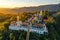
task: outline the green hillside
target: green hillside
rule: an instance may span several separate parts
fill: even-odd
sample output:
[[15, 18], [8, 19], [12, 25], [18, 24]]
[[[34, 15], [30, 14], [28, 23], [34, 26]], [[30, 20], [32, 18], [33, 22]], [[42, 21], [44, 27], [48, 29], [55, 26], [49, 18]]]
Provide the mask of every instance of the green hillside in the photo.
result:
[[[60, 40], [60, 12], [56, 11], [57, 12], [53, 12], [45, 11], [45, 14], [43, 11], [43, 16], [42, 14], [43, 19], [48, 19], [44, 22], [46, 22], [46, 25], [48, 29], [48, 35], [40, 35], [34, 32], [31, 32], [30, 34], [30, 38], [28, 39], [33, 40]], [[16, 18], [17, 14], [6, 14], [0, 13], [0, 40], [26, 40], [26, 36], [27, 32], [22, 30], [21, 32], [21, 30], [17, 31], [13, 31], [8, 29], [8, 25], [9, 26], [11, 21], [15, 20], [16, 22]], [[24, 21], [31, 17], [31, 15], [35, 14], [37, 12], [26, 12], [28, 13], [25, 12], [23, 13], [19, 13], [20, 20], [23, 21]]]

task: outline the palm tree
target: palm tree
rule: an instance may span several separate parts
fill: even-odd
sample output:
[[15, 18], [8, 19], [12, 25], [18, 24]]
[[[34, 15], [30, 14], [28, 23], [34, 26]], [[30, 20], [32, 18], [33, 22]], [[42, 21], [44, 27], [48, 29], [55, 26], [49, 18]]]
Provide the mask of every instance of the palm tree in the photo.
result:
[[30, 23], [28, 26], [27, 37], [26, 35], [26, 40], [29, 40], [30, 30]]

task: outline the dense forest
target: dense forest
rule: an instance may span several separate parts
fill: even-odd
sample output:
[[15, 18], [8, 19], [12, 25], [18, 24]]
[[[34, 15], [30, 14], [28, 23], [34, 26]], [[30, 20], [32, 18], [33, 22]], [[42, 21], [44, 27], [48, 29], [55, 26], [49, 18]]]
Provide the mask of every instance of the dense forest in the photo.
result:
[[[34, 32], [30, 32], [30, 38], [28, 39], [33, 40], [60, 40], [60, 12], [58, 11], [53, 12], [49, 11], [43, 11], [43, 16], [42, 14], [43, 19], [47, 19], [45, 20], [46, 24], [46, 25], [48, 29], [48, 35], [41, 35]], [[14, 31], [10, 30], [9, 30], [8, 26], [9, 26], [11, 21], [15, 20], [16, 22], [16, 18], [17, 14], [8, 14], [0, 13], [0, 40], [26, 40], [26, 36], [27, 32], [23, 30]], [[24, 21], [31, 17], [31, 15], [35, 14], [40, 11], [35, 11], [37, 12], [29, 12], [25, 13], [27, 12], [22, 13], [18, 13], [20, 18], [20, 21]]]

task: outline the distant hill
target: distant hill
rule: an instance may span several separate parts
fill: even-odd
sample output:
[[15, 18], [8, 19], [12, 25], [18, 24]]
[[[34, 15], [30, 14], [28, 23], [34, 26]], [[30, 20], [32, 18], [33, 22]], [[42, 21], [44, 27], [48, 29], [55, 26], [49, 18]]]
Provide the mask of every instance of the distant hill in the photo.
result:
[[40, 11], [41, 10], [54, 11], [60, 11], [60, 4], [52, 4], [48, 5], [43, 5], [39, 6], [35, 7], [37, 6], [33, 7], [28, 7], [16, 8], [8, 9], [10, 8], [0, 8], [0, 13], [7, 13], [5, 14], [10, 13], [15, 13], [20, 12], [18, 13], [25, 12], [31, 12], [39, 10]]

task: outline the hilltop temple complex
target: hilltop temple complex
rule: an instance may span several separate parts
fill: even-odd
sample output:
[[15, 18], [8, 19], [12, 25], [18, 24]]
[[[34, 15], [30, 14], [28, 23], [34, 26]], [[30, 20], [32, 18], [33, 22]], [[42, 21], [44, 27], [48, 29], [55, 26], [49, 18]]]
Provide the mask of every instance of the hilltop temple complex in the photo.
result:
[[[27, 22], [25, 22], [19, 21], [19, 16], [17, 14], [17, 21], [12, 21], [9, 27], [9, 30], [21, 30], [28, 31], [28, 25], [30, 25], [30, 32], [35, 32], [40, 34], [44, 34], [45, 31], [47, 34], [48, 31], [45, 24], [42, 20], [42, 11], [40, 11], [39, 15], [38, 13], [33, 15], [32, 17], [27, 20]], [[31, 22], [34, 21], [33, 23]], [[25, 25], [27, 26], [22, 26]], [[28, 24], [29, 23], [31, 24]]]

